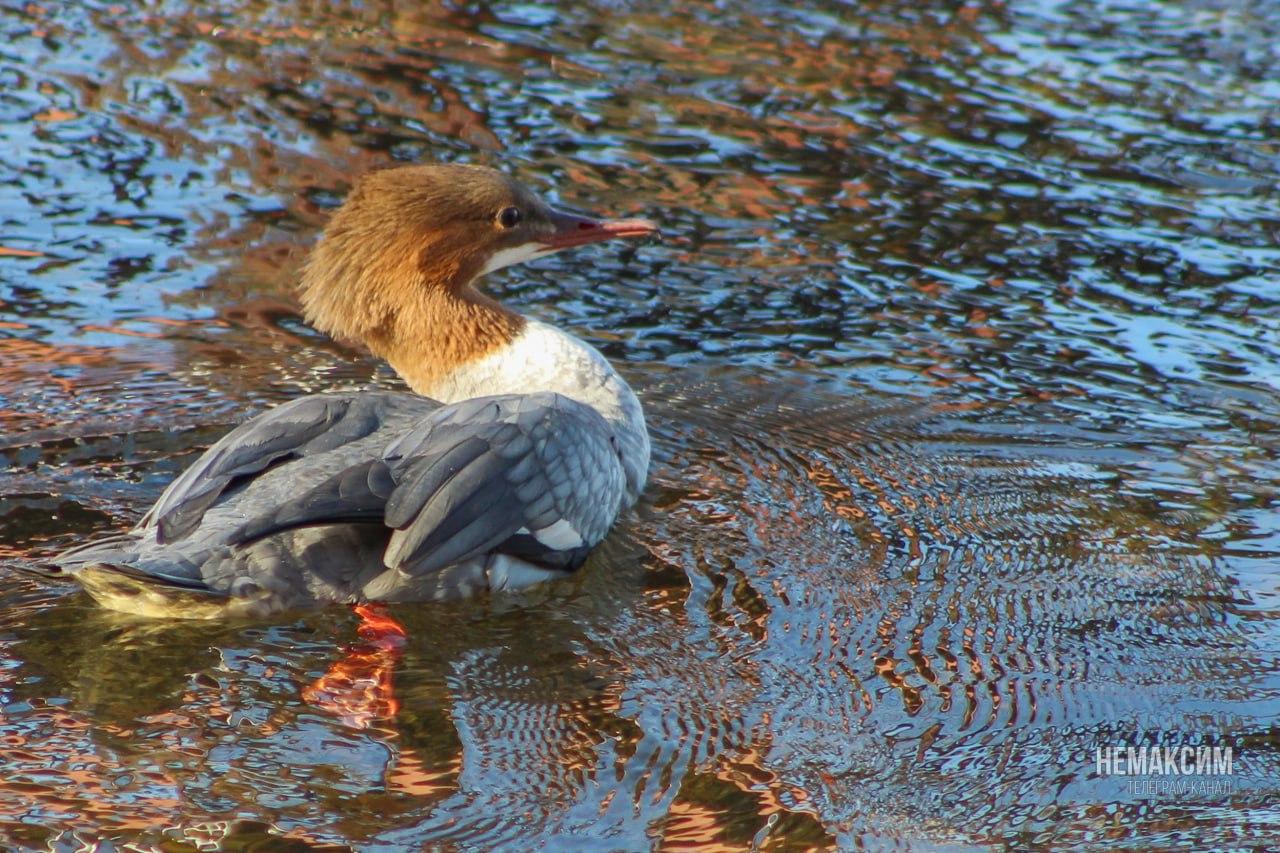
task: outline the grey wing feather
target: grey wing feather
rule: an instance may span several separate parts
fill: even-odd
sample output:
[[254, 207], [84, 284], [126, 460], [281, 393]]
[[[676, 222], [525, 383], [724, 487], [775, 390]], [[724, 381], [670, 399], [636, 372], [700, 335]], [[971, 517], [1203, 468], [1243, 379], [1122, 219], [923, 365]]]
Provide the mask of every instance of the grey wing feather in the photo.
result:
[[413, 575], [425, 574], [494, 550], [505, 551], [539, 562], [567, 568], [577, 563], [606, 535], [625, 499], [625, 474], [608, 424], [594, 409], [554, 393], [475, 398], [441, 408], [385, 449], [382, 457], [353, 465], [259, 517], [246, 522], [234, 538], [241, 543], [293, 526], [331, 520], [380, 517], [392, 531], [383, 563]]
[[395, 488], [389, 467], [380, 458], [362, 461], [338, 472], [326, 480], [282, 503], [264, 508], [264, 511], [245, 520], [227, 539], [230, 544], [241, 545], [287, 529], [322, 522], [336, 522], [383, 521], [387, 503]]
[[373, 433], [389, 413], [413, 407], [435, 408], [439, 403], [402, 394], [363, 392], [359, 393], [313, 395], [288, 402], [248, 421], [223, 437], [167, 488], [155, 505], [142, 520], [142, 526], [154, 526], [158, 543], [177, 541], [197, 529], [207, 510], [240, 478], [256, 475], [281, 460], [327, 451]]
[[556, 393], [476, 398], [446, 409], [390, 447], [385, 455], [398, 485], [387, 507], [387, 523], [395, 528], [383, 562], [413, 575], [430, 572], [510, 544], [523, 555], [562, 565], [556, 554], [571, 554], [573, 563], [604, 537], [625, 500], [625, 474], [608, 423], [593, 409]]

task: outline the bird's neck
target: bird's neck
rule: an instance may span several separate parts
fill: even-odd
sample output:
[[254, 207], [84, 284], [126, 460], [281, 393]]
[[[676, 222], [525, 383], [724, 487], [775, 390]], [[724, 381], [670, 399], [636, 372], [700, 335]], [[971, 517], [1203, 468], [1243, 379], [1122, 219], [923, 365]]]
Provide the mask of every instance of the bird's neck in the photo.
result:
[[412, 310], [397, 312], [384, 328], [365, 336], [370, 349], [387, 361], [415, 392], [441, 400], [439, 390], [449, 386], [450, 378], [508, 348], [524, 331], [526, 319], [472, 288], [467, 288], [459, 294], [434, 290], [423, 293]]

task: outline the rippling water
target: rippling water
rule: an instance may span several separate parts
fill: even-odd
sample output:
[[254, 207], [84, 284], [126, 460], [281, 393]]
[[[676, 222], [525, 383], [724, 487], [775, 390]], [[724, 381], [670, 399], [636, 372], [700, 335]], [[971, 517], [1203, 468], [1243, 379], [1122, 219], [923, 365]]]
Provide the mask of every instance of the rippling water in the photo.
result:
[[[793, 849], [871, 846], [1251, 846], [1280, 837], [1280, 666], [1280, 46], [1280, 6], [1272, 0], [957, 3], [711, 4], [677, 4], [157, 3], [0, 5], [0, 700], [0, 838], [6, 846], [70, 849], [96, 839], [140, 845], [630, 849]], [[500, 163], [543, 193], [588, 210], [651, 215], [665, 223], [666, 243], [563, 255], [495, 277], [489, 288], [517, 308], [567, 326], [601, 346], [642, 390], [657, 445], [652, 485], [641, 505], [576, 578], [524, 596], [395, 609], [412, 634], [401, 654], [364, 645], [342, 609], [277, 624], [216, 626], [135, 622], [95, 609], [81, 593], [28, 572], [57, 549], [135, 521], [175, 473], [232, 424], [273, 403], [319, 389], [396, 384], [387, 369], [327, 341], [298, 322], [288, 291], [301, 256], [355, 174], [377, 165], [434, 158]], [[1156, 793], [1097, 770], [1096, 748], [1139, 744], [1232, 746], [1234, 774]]]

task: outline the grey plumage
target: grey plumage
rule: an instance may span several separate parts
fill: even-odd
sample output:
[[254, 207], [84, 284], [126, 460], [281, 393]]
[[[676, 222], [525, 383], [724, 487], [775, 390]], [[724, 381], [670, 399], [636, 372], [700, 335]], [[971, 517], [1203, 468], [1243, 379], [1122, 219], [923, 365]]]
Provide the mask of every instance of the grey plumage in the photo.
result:
[[301, 458], [339, 448], [376, 431], [394, 414], [428, 411], [439, 405], [399, 393], [313, 395], [288, 402], [238, 427], [215, 444], [169, 486], [141, 522], [143, 527], [155, 524], [157, 541], [161, 544], [178, 540], [192, 532], [202, 519], [205, 512], [236, 479], [256, 475], [278, 461]]
[[590, 547], [602, 539], [616, 516], [625, 495], [625, 474], [607, 422], [595, 411], [556, 393], [473, 398], [442, 410], [393, 445], [385, 453], [394, 475], [404, 479], [387, 504], [387, 521], [395, 529], [386, 556], [386, 565], [420, 575], [499, 546], [522, 530], [534, 535], [559, 523], [564, 526]]
[[181, 612], [164, 615], [206, 616], [215, 612], [204, 593], [224, 597], [228, 609], [256, 614], [328, 600], [405, 600], [466, 594], [493, 584], [513, 585], [576, 568], [607, 532], [627, 499], [626, 475], [611, 425], [594, 409], [556, 393], [479, 397], [448, 405], [407, 394], [366, 392], [311, 396], [280, 406], [238, 427], [214, 445], [170, 486], [131, 534], [64, 553], [60, 565], [79, 575], [90, 592], [114, 607], [157, 615], [168, 599]]

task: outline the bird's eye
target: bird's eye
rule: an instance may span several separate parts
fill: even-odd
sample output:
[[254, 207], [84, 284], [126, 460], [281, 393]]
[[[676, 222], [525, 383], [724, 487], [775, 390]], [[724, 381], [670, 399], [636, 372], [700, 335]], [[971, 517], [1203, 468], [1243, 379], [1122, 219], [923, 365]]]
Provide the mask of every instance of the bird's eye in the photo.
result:
[[505, 229], [510, 229], [515, 227], [522, 221], [522, 214], [519, 208], [513, 206], [504, 208], [500, 210], [497, 216], [498, 223]]

